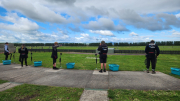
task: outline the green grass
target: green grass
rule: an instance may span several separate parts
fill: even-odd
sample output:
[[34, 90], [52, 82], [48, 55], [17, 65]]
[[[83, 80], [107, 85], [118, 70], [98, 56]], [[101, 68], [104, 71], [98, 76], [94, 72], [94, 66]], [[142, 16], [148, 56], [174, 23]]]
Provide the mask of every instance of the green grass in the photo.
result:
[[[145, 57], [144, 55], [108, 55], [107, 62], [107, 70], [109, 70], [109, 64], [116, 64], [120, 65], [119, 71], [141, 71], [144, 69], [146, 69], [146, 67], [144, 63]], [[66, 68], [66, 63], [71, 62], [75, 62], [75, 68], [73, 69], [88, 70], [93, 70], [96, 68], [95, 57], [95, 55], [93, 54], [73, 54], [63, 53], [62, 58], [62, 67], [65, 68]], [[175, 67], [180, 68], [180, 55], [174, 55], [160, 54], [157, 60], [156, 71], [159, 71], [175, 77], [180, 78], [180, 76], [178, 76], [170, 74], [168, 73], [171, 73], [171, 67]], [[42, 61], [42, 67], [51, 68], [52, 68], [53, 63], [50, 52], [35, 52], [37, 53], [33, 53], [33, 61]], [[19, 59], [19, 55], [17, 52], [15, 55], [15, 62], [19, 64], [20, 64]], [[32, 65], [30, 57], [32, 56], [29, 53], [29, 58], [27, 59], [28, 65]], [[5, 60], [3, 59], [5, 58], [4, 54], [0, 54], [0, 60]], [[60, 67], [59, 58], [57, 60], [57, 67]], [[97, 69], [100, 69], [100, 63], [97, 64]], [[93, 59], [89, 59], [91, 58], [95, 58]], [[13, 58], [12, 61], [13, 63]], [[98, 61], [99, 63], [99, 58]], [[90, 58], [88, 58], [89, 56]], [[3, 61], [0, 61], [1, 62]]]
[[7, 82], [9, 81], [4, 80], [0, 80], [0, 84], [2, 84]]
[[[80, 49], [85, 50], [95, 50], [99, 47], [97, 46], [60, 46], [62, 47], [58, 47], [58, 49], [73, 49], [82, 50]], [[145, 46], [109, 46], [109, 48], [115, 48], [115, 50], [145, 50]], [[159, 46], [160, 50], [175, 50], [173, 51], [177, 50], [176, 51], [180, 50], [180, 46]], [[45, 46], [32, 47], [27, 46], [28, 49], [32, 48], [35, 49], [42, 49], [42, 48], [43, 47], [43, 49], [53, 49], [51, 48], [53, 47]], [[19, 48], [18, 46], [17, 49]]]
[[110, 101], [179, 101], [180, 99], [180, 91], [169, 91], [155, 90], [151, 90], [147, 91], [143, 90], [125, 90], [118, 89], [114, 90], [108, 90], [108, 96], [110, 99]]
[[6, 90], [2, 92], [0, 92], [0, 97], [1, 101], [70, 101], [77, 101], [79, 100], [82, 93], [84, 89], [82, 88], [76, 88], [60, 87], [44, 86], [34, 85], [26, 84], [22, 84], [24, 85], [17, 86], [13, 88]]

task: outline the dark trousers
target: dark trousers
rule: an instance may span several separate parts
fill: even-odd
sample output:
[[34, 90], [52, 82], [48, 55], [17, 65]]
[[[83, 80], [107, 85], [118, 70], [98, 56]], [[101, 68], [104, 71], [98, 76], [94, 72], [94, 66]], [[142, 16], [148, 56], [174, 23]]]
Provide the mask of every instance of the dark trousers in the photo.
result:
[[8, 54], [5, 54], [5, 60], [9, 59], [8, 58]]
[[156, 66], [155, 61], [156, 60], [155, 57], [151, 58], [147, 58], [147, 69], [149, 69], [150, 63], [151, 60], [152, 69], [155, 69], [155, 64]]
[[56, 63], [56, 58], [53, 58], [53, 64]]
[[21, 65], [23, 68], [23, 61], [25, 58], [25, 64], [27, 67], [27, 58], [25, 56], [21, 56]]

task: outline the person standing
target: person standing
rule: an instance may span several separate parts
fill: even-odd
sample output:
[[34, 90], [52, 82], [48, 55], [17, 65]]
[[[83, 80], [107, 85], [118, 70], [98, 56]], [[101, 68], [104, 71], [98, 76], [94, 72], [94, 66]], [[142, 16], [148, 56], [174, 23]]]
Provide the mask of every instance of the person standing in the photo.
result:
[[101, 41], [99, 48], [98, 46], [98, 51], [100, 51], [99, 55], [100, 53], [100, 57], [101, 69], [102, 70], [98, 71], [102, 73], [103, 72], [102, 68], [103, 70], [103, 64], [104, 66], [104, 72], [106, 72], [106, 63], [107, 57], [108, 47], [105, 43], [105, 41]]
[[22, 44], [21, 48], [19, 49], [20, 57], [21, 65], [23, 68], [23, 60], [25, 60], [25, 64], [27, 67], [27, 65], [28, 52], [27, 47], [26, 49], [25, 44]]
[[57, 47], [61, 46], [59, 45], [58, 44], [56, 41], [52, 47], [52, 53], [51, 58], [53, 58], [53, 68], [54, 70], [58, 70], [59, 68], [56, 67], [56, 59], [58, 58], [57, 51]]
[[4, 46], [4, 50], [5, 60], [9, 59], [8, 58], [9, 53], [10, 54], [8, 46], [8, 42], [6, 42]]
[[[149, 44], [146, 46], [145, 51], [145, 52], [147, 56], [147, 66], [146, 64], [147, 68], [147, 73], [149, 73], [149, 70], [150, 62], [151, 60], [152, 70], [152, 74], [153, 74], [157, 73], [155, 72], [156, 60], [156, 59], [160, 53], [159, 47], [156, 45], [154, 40], [151, 40]], [[156, 51], [157, 53], [155, 57], [155, 55]]]

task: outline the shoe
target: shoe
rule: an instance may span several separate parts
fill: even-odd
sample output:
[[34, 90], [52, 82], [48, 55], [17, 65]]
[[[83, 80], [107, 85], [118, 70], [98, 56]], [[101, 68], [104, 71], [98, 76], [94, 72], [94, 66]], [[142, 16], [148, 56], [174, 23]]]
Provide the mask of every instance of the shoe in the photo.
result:
[[147, 73], [149, 73], [149, 70], [147, 70]]
[[156, 72], [154, 71], [152, 71], [152, 74], [156, 74]]
[[54, 70], [58, 70], [60, 68], [53, 67]]
[[102, 69], [98, 72], [102, 73], [103, 72]]
[[104, 72], [106, 72], [106, 69], [104, 69]]

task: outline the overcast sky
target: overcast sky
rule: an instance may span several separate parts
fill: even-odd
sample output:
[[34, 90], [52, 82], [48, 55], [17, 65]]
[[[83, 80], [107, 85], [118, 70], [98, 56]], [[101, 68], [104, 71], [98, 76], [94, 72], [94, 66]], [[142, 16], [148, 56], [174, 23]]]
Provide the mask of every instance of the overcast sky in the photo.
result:
[[107, 42], [146, 42], [152, 39], [156, 41], [180, 41], [180, 0], [0, 0], [0, 42], [11, 42], [30, 43], [34, 43], [41, 42], [39, 43], [63, 42], [82, 42], [84, 43], [99, 42], [103, 40]]

